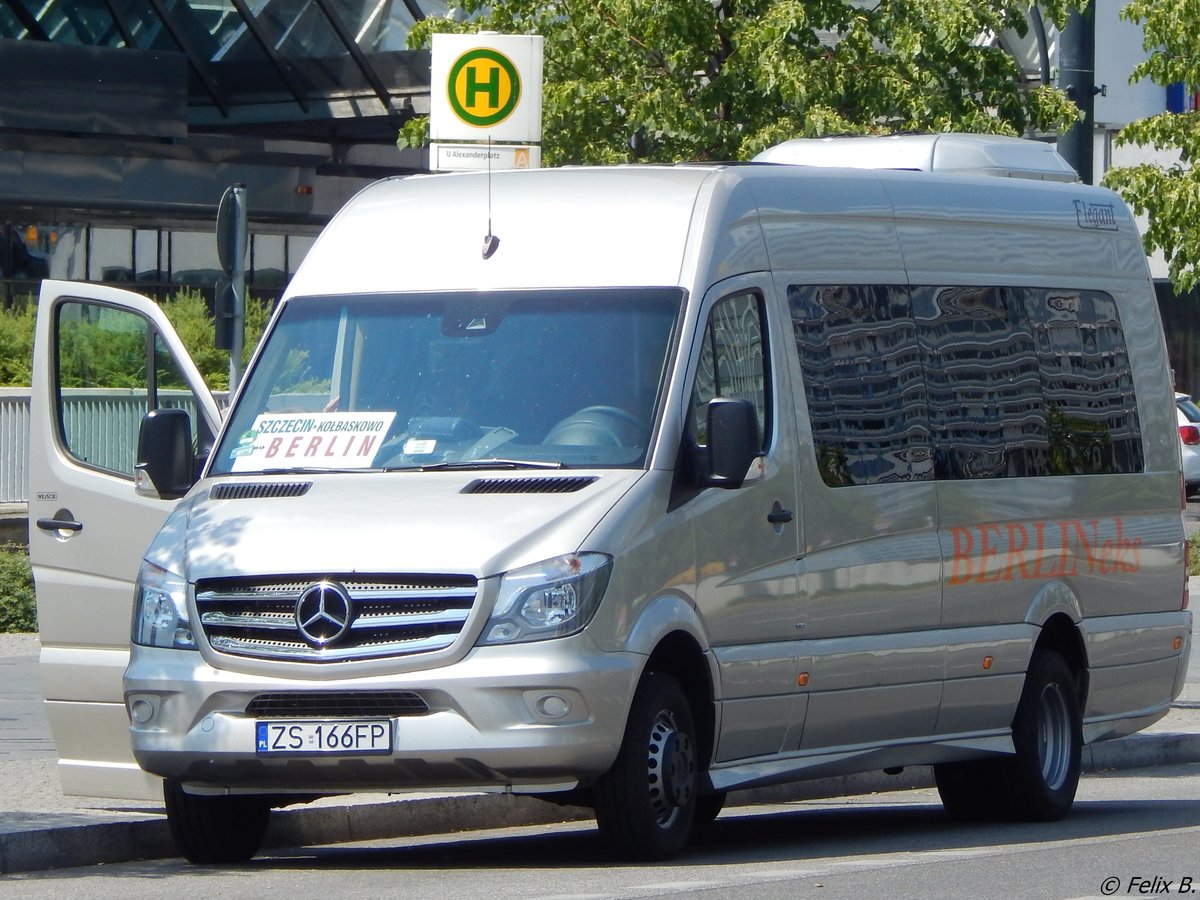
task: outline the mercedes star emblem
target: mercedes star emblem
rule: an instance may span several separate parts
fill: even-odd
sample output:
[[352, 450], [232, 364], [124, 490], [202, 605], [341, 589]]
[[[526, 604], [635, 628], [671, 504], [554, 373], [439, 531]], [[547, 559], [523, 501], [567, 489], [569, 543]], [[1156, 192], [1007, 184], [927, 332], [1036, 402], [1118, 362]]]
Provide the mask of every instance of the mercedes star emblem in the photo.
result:
[[350, 627], [352, 616], [352, 604], [347, 590], [339, 584], [328, 581], [322, 581], [308, 586], [302, 592], [295, 607], [295, 621], [300, 634], [311, 644], [317, 647], [327, 646], [342, 637]]

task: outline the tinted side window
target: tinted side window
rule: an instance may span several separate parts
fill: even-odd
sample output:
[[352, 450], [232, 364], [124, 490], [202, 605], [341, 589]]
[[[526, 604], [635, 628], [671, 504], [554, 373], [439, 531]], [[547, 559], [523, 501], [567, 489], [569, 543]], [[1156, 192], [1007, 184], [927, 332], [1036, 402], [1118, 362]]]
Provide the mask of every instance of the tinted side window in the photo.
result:
[[768, 445], [770, 423], [769, 418], [770, 384], [764, 333], [764, 319], [761, 300], [756, 294], [743, 294], [721, 300], [713, 309], [705, 330], [696, 379], [692, 394], [692, 429], [698, 443], [703, 446], [707, 444], [707, 403], [715, 397], [736, 397], [750, 400], [756, 408], [764, 448]]
[[915, 320], [922, 344], [929, 395], [930, 422], [936, 449], [936, 469], [938, 479], [1014, 476], [1046, 474], [1047, 428], [1037, 353], [1020, 295], [1012, 291], [993, 287], [921, 288], [913, 289]]
[[872, 285], [868, 286], [795, 286], [788, 293], [817, 461], [824, 480], [830, 487], [925, 478], [951, 479], [1138, 472], [1145, 465], [1126, 345], [1113, 298], [1101, 292], [998, 287]]
[[905, 286], [791, 286], [788, 293], [793, 330], [798, 350], [818, 464], [825, 482], [832, 486], [932, 479], [926, 391], [920, 348], [910, 311], [908, 292]]
[[1097, 291], [1027, 290], [1025, 296], [1039, 352], [1049, 436], [1049, 466], [1051, 474], [1099, 474], [1109, 472], [1138, 472], [1144, 468], [1144, 457], [1127, 349], [1113, 298]]

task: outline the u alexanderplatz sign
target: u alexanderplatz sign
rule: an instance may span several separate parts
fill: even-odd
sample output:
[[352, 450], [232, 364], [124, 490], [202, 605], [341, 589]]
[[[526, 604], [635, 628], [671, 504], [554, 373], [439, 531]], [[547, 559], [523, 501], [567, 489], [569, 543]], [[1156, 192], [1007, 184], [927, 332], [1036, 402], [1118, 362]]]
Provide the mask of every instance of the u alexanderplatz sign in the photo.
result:
[[535, 35], [459, 34], [434, 34], [432, 48], [430, 137], [432, 169], [534, 168], [540, 165], [543, 38]]

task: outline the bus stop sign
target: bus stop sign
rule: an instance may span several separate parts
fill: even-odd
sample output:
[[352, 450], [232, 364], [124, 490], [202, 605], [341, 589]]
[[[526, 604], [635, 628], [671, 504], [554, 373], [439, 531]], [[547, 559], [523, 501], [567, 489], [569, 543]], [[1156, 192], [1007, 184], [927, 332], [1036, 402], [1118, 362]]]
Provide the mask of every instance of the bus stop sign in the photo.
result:
[[543, 37], [534, 35], [461, 34], [434, 34], [432, 42], [430, 137], [432, 141], [467, 142], [487, 142], [538, 144], [541, 138]]

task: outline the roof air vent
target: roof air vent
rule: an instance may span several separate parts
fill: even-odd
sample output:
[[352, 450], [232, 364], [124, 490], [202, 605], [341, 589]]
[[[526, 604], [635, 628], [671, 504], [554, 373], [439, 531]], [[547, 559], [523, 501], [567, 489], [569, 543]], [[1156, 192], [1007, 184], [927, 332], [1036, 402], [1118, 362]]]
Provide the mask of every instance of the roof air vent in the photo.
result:
[[1006, 136], [952, 133], [879, 136], [854, 136], [791, 140], [769, 148], [755, 157], [753, 161], [822, 167], [836, 167], [866, 169], [900, 169], [959, 174], [983, 175], [1076, 183], [1079, 179], [1075, 171], [1050, 143]]

